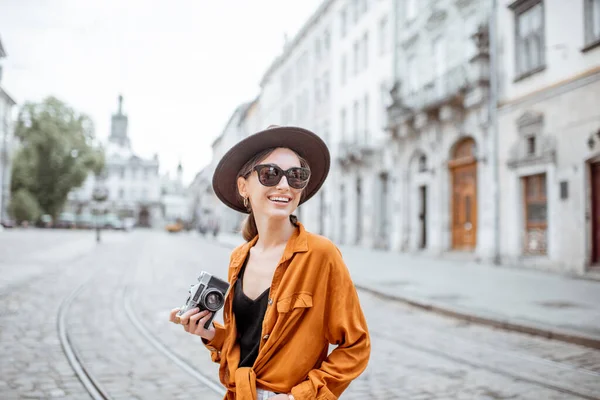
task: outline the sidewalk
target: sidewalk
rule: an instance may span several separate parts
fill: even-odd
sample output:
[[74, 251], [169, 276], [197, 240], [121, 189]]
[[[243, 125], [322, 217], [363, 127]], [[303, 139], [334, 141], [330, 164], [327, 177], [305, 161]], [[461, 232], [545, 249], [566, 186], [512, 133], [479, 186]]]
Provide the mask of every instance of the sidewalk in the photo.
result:
[[[429, 258], [424, 256], [374, 250], [350, 246], [339, 246], [357, 288], [445, 315], [516, 331], [530, 333], [569, 342], [600, 348], [600, 282], [566, 277], [558, 274], [498, 266], [488, 264]], [[218, 239], [222, 244], [232, 247], [243, 242], [240, 236], [221, 234]]]

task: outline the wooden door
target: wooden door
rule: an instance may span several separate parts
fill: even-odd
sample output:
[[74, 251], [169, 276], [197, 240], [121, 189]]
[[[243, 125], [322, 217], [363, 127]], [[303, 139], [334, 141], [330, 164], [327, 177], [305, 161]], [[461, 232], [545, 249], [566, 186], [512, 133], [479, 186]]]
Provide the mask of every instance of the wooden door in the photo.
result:
[[547, 203], [546, 174], [529, 175], [523, 178], [524, 208], [523, 212], [525, 225], [524, 244], [524, 254], [529, 255], [543, 255], [547, 254], [547, 246], [548, 242], [547, 237], [548, 222], [547, 213]]
[[452, 171], [452, 245], [453, 249], [462, 250], [470, 250], [474, 249], [476, 245], [477, 229], [477, 192], [476, 175], [477, 167], [476, 163], [467, 164], [455, 167]]
[[600, 163], [596, 163], [591, 165], [591, 179], [592, 211], [592, 222], [591, 226], [592, 230], [592, 258], [591, 260], [592, 264], [600, 264]]

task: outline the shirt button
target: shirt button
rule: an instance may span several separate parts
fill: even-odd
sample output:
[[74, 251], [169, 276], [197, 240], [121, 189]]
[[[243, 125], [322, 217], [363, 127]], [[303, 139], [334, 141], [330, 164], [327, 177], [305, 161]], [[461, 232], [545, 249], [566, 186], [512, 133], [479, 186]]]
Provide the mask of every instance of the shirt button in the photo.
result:
[[263, 340], [267, 340], [269, 338], [269, 334], [267, 334], [263, 336]]
[[273, 301], [272, 298], [269, 298], [268, 301], [268, 305], [272, 305]]

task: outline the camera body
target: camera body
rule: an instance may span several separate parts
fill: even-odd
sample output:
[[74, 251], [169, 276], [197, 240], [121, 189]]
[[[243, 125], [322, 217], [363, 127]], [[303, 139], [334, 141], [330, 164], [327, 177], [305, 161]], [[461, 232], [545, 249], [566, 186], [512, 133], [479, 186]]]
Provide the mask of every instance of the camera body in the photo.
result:
[[189, 296], [185, 304], [177, 314], [179, 316], [191, 309], [198, 307], [200, 311], [207, 310], [211, 312], [211, 316], [204, 326], [205, 329], [209, 329], [217, 311], [223, 307], [226, 296], [230, 287], [229, 283], [213, 276], [203, 270], [198, 278], [198, 283], [191, 285], [189, 292]]

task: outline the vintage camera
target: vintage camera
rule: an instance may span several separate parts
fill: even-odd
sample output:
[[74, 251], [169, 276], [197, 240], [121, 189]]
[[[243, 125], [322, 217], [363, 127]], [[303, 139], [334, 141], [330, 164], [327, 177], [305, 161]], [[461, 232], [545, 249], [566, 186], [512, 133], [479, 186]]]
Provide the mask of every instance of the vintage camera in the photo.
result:
[[223, 307], [226, 296], [230, 287], [229, 283], [213, 276], [203, 270], [198, 278], [198, 283], [191, 286], [189, 290], [189, 296], [185, 304], [177, 314], [179, 316], [191, 309], [198, 307], [200, 311], [207, 310], [213, 314], [206, 323], [204, 328], [209, 329], [217, 311]]

